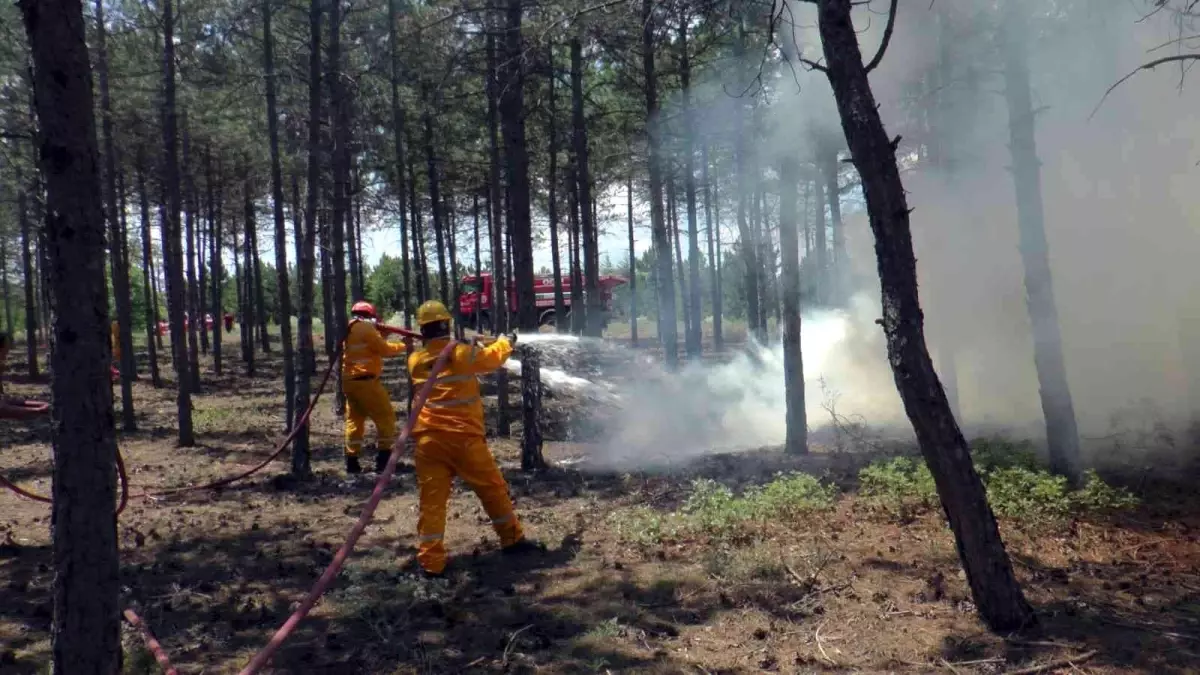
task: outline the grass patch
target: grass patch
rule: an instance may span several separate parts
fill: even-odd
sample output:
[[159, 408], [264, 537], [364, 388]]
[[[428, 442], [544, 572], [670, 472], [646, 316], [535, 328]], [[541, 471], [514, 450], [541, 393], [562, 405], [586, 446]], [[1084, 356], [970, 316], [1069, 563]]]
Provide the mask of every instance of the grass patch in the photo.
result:
[[693, 480], [690, 493], [678, 511], [662, 512], [643, 507], [617, 512], [612, 518], [615, 530], [622, 539], [643, 545], [652, 545], [684, 536], [706, 535], [718, 541], [737, 542], [751, 541], [760, 537], [764, 527], [773, 523], [782, 524], [795, 521], [800, 516], [832, 507], [837, 492], [836, 487], [822, 484], [815, 476], [795, 472], [777, 474], [776, 478], [767, 484], [750, 487], [738, 496], [728, 487], [710, 479]]
[[[998, 438], [979, 439], [972, 443], [972, 459], [986, 489], [988, 501], [997, 515], [1027, 526], [1050, 526], [1060, 524], [1071, 517], [1091, 516], [1131, 509], [1138, 504], [1138, 498], [1123, 488], [1110, 486], [1093, 471], [1086, 472], [1083, 486], [1073, 491], [1065, 478], [1051, 473], [1039, 462], [1032, 443]], [[859, 472], [860, 494], [866, 502], [904, 521], [939, 504], [935, 483], [928, 468], [921, 459], [897, 458], [875, 462]]]

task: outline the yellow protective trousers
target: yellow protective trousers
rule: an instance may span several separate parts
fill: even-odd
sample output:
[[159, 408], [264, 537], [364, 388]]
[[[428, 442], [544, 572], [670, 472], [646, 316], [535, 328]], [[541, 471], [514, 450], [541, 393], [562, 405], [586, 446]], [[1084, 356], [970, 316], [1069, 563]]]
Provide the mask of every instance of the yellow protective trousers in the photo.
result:
[[378, 446], [380, 450], [389, 450], [397, 435], [395, 414], [388, 394], [383, 384], [378, 377], [360, 380], [345, 379], [342, 386], [346, 401], [345, 406], [345, 455], [349, 457], [359, 457], [366, 429], [366, 421], [368, 417], [375, 425], [378, 438]]
[[444, 538], [447, 509], [453, 478], [457, 475], [476, 493], [489, 517], [502, 545], [510, 546], [521, 540], [523, 533], [508, 493], [508, 487], [488, 447], [484, 437], [443, 432], [428, 432], [417, 436], [414, 463], [419, 486], [420, 512], [417, 528], [419, 537], [418, 562], [428, 573], [439, 574], [444, 570], [447, 560]]

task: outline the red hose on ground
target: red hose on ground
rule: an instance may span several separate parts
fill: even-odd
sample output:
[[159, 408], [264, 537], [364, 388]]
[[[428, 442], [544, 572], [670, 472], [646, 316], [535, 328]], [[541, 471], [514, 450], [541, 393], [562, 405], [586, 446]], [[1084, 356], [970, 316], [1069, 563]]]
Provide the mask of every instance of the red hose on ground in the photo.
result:
[[458, 343], [452, 340], [440, 353], [432, 368], [429, 378], [416, 396], [407, 423], [393, 445], [387, 465], [377, 480], [373, 491], [345, 542], [335, 555], [330, 564], [295, 611], [277, 631], [265, 647], [240, 671], [239, 675], [254, 675], [269, 661], [332, 583], [372, 517], [383, 495], [384, 490], [394, 472], [399, 456], [403, 452], [416, 420], [430, 393], [436, 376], [445, 365]]
[[141, 633], [147, 647], [151, 652], [155, 659], [166, 675], [178, 675], [178, 671], [172, 666], [165, 652], [148, 628], [136, 613], [130, 609], [125, 609], [123, 615], [127, 621]]

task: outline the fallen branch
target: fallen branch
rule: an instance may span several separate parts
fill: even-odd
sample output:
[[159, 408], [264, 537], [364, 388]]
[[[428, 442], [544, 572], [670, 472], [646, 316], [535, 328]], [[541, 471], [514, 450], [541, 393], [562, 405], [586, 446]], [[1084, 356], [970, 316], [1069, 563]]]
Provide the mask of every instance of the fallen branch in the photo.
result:
[[1053, 661], [1041, 665], [1008, 671], [1003, 675], [1033, 675], [1040, 673], [1047, 672], [1067, 667], [1073, 667], [1077, 664], [1082, 663], [1092, 658], [1098, 653], [1097, 650], [1092, 650], [1082, 654]]

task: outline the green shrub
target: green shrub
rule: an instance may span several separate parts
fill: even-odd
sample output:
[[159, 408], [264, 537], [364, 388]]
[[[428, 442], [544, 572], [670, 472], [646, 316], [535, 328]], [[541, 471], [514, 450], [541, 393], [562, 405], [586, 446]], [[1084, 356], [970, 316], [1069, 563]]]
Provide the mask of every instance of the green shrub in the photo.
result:
[[[973, 445], [973, 460], [985, 486], [988, 500], [996, 515], [1028, 525], [1045, 525], [1059, 522], [1073, 515], [1085, 516], [1130, 509], [1138, 505], [1138, 499], [1127, 490], [1108, 485], [1093, 470], [1086, 473], [1083, 488], [1071, 490], [1065, 478], [1052, 474], [1038, 464], [1033, 446], [1030, 442], [991, 438], [976, 441]], [[932, 476], [924, 462], [903, 457], [874, 462], [860, 471], [860, 495], [869, 503], [880, 506], [893, 514], [906, 519], [939, 503]]]
[[775, 522], [794, 520], [801, 515], [829, 508], [833, 505], [837, 491], [835, 486], [824, 486], [816, 477], [801, 473], [779, 474], [768, 484], [749, 488], [739, 497], [728, 487], [710, 479], [698, 479], [693, 482], [691, 491], [678, 511], [665, 513], [642, 507], [618, 512], [612, 516], [615, 528], [622, 539], [644, 545], [659, 543], [664, 539], [681, 535], [702, 533], [721, 540], [746, 540], [758, 538], [763, 526]]
[[916, 511], [931, 507], [938, 503], [937, 491], [931, 474], [924, 462], [903, 457], [885, 461], [876, 461], [859, 472], [860, 494], [870, 502], [902, 518], [909, 518]]

